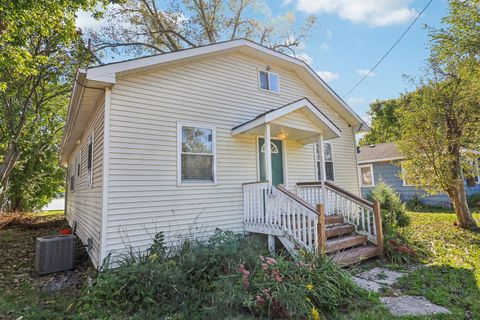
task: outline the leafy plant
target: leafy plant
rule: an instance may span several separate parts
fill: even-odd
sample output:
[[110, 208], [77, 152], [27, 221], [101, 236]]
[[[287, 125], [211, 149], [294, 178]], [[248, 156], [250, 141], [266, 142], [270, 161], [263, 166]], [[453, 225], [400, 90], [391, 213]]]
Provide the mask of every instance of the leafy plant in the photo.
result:
[[368, 199], [379, 201], [381, 206], [382, 212], [382, 218], [383, 228], [385, 233], [390, 234], [395, 233], [398, 227], [404, 227], [409, 225], [410, 221], [410, 217], [406, 213], [406, 206], [401, 200], [398, 194], [389, 186], [382, 181], [375, 186], [375, 187], [371, 192]]
[[472, 208], [480, 208], [480, 193], [476, 193], [471, 195], [467, 197], [467, 199], [469, 207]]
[[316, 319], [322, 316], [334, 314], [357, 290], [349, 275], [332, 263], [324, 256], [316, 256], [305, 254], [298, 260], [293, 260], [282, 257], [270, 257], [262, 244], [251, 238], [229, 232], [218, 231], [205, 242], [194, 240], [185, 240], [180, 247], [167, 246], [163, 234], [157, 234], [151, 247], [145, 252], [133, 250], [112, 261], [120, 267], [101, 272], [82, 298], [78, 300], [71, 310], [88, 318], [115, 318], [119, 319], [156, 318], [160, 315], [174, 319], [214, 319], [252, 317]]

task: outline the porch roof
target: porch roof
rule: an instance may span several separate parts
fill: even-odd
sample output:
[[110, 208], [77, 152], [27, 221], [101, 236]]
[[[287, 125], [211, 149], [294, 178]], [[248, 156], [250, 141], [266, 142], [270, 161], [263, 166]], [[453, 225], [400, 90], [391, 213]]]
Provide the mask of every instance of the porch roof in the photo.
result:
[[[311, 143], [317, 140], [321, 134], [325, 140], [336, 138], [340, 136], [341, 130], [319, 109], [306, 97], [280, 107], [260, 114], [253, 119], [237, 126], [232, 129], [232, 135], [243, 134], [263, 135], [265, 124], [270, 123], [272, 137], [281, 134], [287, 135], [288, 139], [301, 141], [305, 144]], [[303, 114], [306, 122], [309, 121], [308, 125], [300, 126], [287, 123], [279, 119], [293, 113], [298, 110]]]

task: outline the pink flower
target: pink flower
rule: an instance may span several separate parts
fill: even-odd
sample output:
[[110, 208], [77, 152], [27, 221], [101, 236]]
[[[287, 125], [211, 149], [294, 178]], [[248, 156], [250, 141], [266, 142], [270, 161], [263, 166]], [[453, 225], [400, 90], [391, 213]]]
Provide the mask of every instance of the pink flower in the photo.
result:
[[259, 257], [261, 261], [265, 261], [265, 257], [262, 255], [259, 256]]
[[261, 267], [263, 270], [267, 270], [268, 269], [268, 265], [266, 263], [262, 263], [261, 266]]
[[300, 267], [305, 267], [305, 263], [303, 261], [299, 261], [298, 264]]
[[272, 270], [272, 274], [277, 282], [282, 282], [283, 280], [283, 278], [280, 273], [278, 269], [276, 268]]
[[245, 290], [247, 290], [249, 286], [249, 278], [250, 272], [247, 270], [246, 270], [244, 265], [242, 264], [240, 264], [239, 271], [242, 275], [242, 283]]
[[271, 265], [275, 265], [277, 262], [275, 259], [268, 257], [266, 259], [267, 264]]

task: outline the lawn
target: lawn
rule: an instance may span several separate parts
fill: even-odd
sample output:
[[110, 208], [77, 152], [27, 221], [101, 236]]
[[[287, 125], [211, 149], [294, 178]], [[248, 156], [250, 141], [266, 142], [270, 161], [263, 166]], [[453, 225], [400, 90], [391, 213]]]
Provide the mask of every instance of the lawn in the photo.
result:
[[[397, 289], [402, 290], [404, 294], [424, 296], [434, 303], [448, 308], [453, 314], [412, 318], [410, 319], [480, 319], [480, 232], [462, 230], [454, 226], [455, 215], [445, 210], [434, 210], [430, 209], [425, 212], [409, 212], [412, 219], [412, 224], [403, 231], [412, 240], [417, 242], [427, 249], [428, 255], [420, 259], [424, 266], [410, 273], [399, 281]], [[375, 303], [359, 303], [352, 308], [348, 318], [361, 319], [399, 319], [391, 316], [380, 306]], [[480, 214], [477, 213], [473, 215], [480, 226]], [[397, 269], [403, 267], [395, 266], [390, 266]], [[372, 295], [374, 301], [377, 295]]]
[[[396, 288], [410, 295], [422, 295], [434, 303], [447, 307], [453, 314], [440, 316], [403, 319], [480, 319], [480, 233], [460, 229], [454, 226], [455, 215], [447, 211], [431, 210], [427, 212], [409, 212], [413, 222], [405, 231], [409, 238], [421, 244], [430, 254], [422, 258], [423, 267], [411, 272], [399, 282]], [[22, 315], [24, 320], [31, 319], [60, 319], [65, 318], [64, 310], [79, 296], [88, 281], [88, 277], [95, 277], [95, 271], [85, 259], [76, 271], [41, 277], [35, 275], [33, 268], [35, 237], [55, 233], [66, 225], [62, 212], [50, 212], [36, 215], [29, 224], [1, 229], [0, 223], [0, 319], [16, 319]], [[377, 294], [370, 294], [369, 298], [359, 297], [358, 301], [351, 301], [349, 310], [344, 310], [344, 319], [402, 319], [392, 317], [379, 303]], [[52, 289], [52, 284], [60, 283], [63, 275], [67, 275], [74, 280], [63, 288]], [[475, 218], [480, 225], [480, 214], [475, 214]], [[398, 269], [405, 268], [401, 266], [389, 266]]]
[[[0, 319], [17, 319], [22, 316], [26, 319], [62, 319], [66, 308], [80, 293], [86, 282], [87, 275], [94, 275], [94, 271], [85, 258], [76, 271], [61, 273], [55, 275], [37, 276], [33, 269], [35, 245], [35, 239], [40, 236], [57, 233], [61, 229], [67, 226], [62, 211], [50, 211], [31, 215], [29, 219], [17, 225], [11, 226], [6, 229], [2, 229], [2, 220], [0, 216]], [[64, 274], [69, 276], [70, 281], [62, 282]]]

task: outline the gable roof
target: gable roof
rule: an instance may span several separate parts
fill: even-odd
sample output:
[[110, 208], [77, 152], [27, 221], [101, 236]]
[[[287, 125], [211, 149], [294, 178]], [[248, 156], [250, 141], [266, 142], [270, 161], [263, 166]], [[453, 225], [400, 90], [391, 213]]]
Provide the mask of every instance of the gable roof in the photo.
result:
[[341, 130], [317, 107], [307, 98], [303, 98], [275, 109], [270, 110], [259, 115], [253, 119], [246, 122], [231, 129], [233, 135], [242, 133], [254, 128], [273, 121], [282, 117], [290, 113], [303, 108], [307, 109], [324, 127], [325, 133], [327, 139], [336, 138], [340, 136]]
[[246, 39], [237, 39], [183, 50], [122, 61], [78, 70], [73, 87], [63, 142], [59, 155], [63, 159], [68, 157], [71, 150], [65, 150], [64, 146], [73, 143], [79, 139], [78, 133], [69, 134], [73, 126], [81, 126], [74, 131], [82, 131], [82, 126], [86, 126], [73, 116], [83, 109], [91, 108], [82, 102], [83, 96], [92, 90], [108, 87], [116, 83], [118, 77], [136, 74], [147, 70], [184, 63], [194, 59], [231, 52], [242, 53], [254, 58], [266, 60], [293, 72], [316, 93], [357, 131], [369, 129], [363, 121], [320, 77], [320, 76], [303, 61], [263, 46]]
[[359, 147], [359, 152], [357, 155], [357, 160], [359, 164], [364, 163], [378, 162], [385, 161], [399, 160], [403, 159], [403, 155], [401, 153], [398, 149], [395, 142], [388, 143], [382, 143], [373, 145], [363, 146]]

